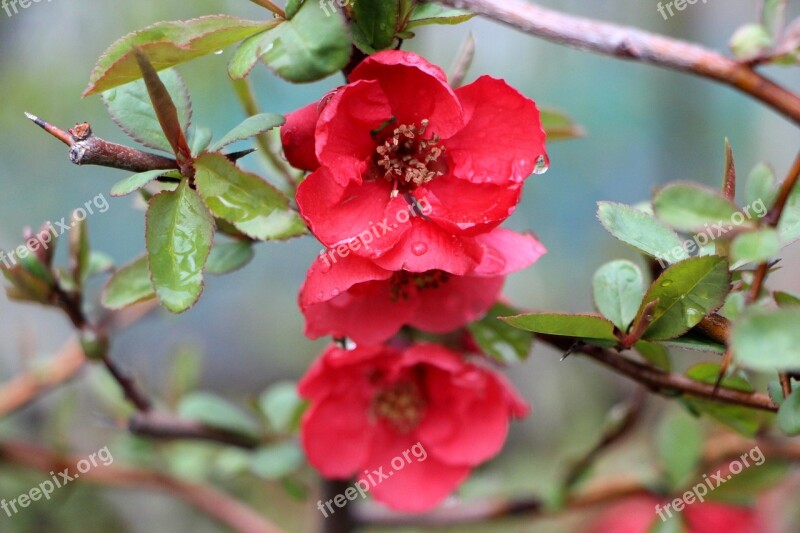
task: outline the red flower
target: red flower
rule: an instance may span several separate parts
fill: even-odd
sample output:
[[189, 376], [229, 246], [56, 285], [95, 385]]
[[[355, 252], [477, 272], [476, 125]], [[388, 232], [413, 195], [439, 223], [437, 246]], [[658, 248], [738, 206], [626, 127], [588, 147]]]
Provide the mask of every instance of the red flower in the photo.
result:
[[360, 344], [376, 344], [390, 338], [405, 324], [431, 333], [447, 333], [481, 317], [497, 299], [504, 283], [505, 275], [529, 266], [545, 253], [544, 247], [533, 237], [498, 228], [489, 233], [470, 239], [481, 251], [482, 261], [476, 269], [464, 276], [455, 276], [441, 270], [431, 270], [420, 273], [386, 270], [359, 256], [330, 251], [317, 259], [310, 269], [300, 295], [300, 306], [306, 318], [306, 335], [313, 338], [328, 334], [338, 337], [348, 337]]
[[[540, 165], [546, 165], [545, 137], [535, 103], [502, 81], [485, 76], [467, 86], [453, 90], [448, 86], [444, 72], [414, 53], [388, 50], [371, 56], [354, 70], [349, 83], [324, 100], [289, 115], [281, 133], [287, 157], [294, 166], [313, 171], [300, 185], [297, 196], [299, 210], [318, 239], [330, 249], [368, 232], [380, 221], [388, 221], [394, 229], [378, 237], [369, 249], [361, 249], [353, 253], [375, 260], [383, 269], [422, 272], [440, 269], [460, 276], [480, 262], [464, 239], [495, 228], [511, 214], [519, 200], [524, 179]], [[431, 207], [424, 217], [401, 217], [397, 214], [423, 201]]]
[[299, 385], [299, 392], [312, 403], [302, 420], [302, 443], [311, 464], [328, 478], [358, 478], [358, 484], [376, 499], [397, 510], [420, 512], [433, 508], [451, 493], [468, 475], [472, 468], [496, 455], [505, 441], [510, 417], [523, 417], [530, 409], [501, 375], [466, 361], [456, 353], [435, 344], [418, 344], [401, 351], [388, 347], [357, 348], [351, 351], [332, 346], [314, 363]]

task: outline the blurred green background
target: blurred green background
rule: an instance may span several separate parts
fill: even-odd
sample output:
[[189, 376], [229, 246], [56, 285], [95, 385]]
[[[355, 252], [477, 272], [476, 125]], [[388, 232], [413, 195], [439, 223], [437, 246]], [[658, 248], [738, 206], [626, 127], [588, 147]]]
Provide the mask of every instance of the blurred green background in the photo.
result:
[[[606, 260], [637, 255], [609, 236], [595, 220], [597, 200], [633, 203], [646, 199], [657, 184], [678, 179], [718, 185], [722, 174], [724, 137], [730, 138], [742, 177], [759, 161], [769, 161], [782, 177], [800, 145], [798, 128], [761, 105], [729, 89], [685, 75], [580, 52], [543, 42], [495, 23], [475, 19], [457, 27], [424, 27], [406, 47], [447, 68], [470, 30], [477, 39], [477, 55], [469, 79], [485, 74], [504, 78], [542, 105], [563, 109], [588, 130], [586, 138], [550, 145], [551, 170], [528, 180], [524, 200], [508, 225], [537, 233], [550, 252], [537, 265], [510, 278], [505, 292], [513, 304], [530, 309], [591, 310], [591, 273]], [[245, 0], [199, 0], [192, 2], [55, 0], [33, 4], [12, 17], [0, 13], [0, 249], [20, 245], [22, 228], [61, 218], [102, 192], [110, 201], [109, 211], [89, 217], [94, 248], [109, 253], [120, 265], [143, 252], [144, 213], [130, 198], [112, 199], [107, 190], [125, 173], [97, 167], [79, 168], [68, 163], [65, 147], [42, 133], [22, 116], [26, 110], [62, 127], [89, 120], [98, 135], [117, 142], [131, 143], [108, 117], [99, 98], [80, 99], [94, 61], [114, 39], [159, 20], [227, 13], [247, 18], [265, 17], [265, 11]], [[243, 403], [277, 380], [299, 378], [324, 344], [305, 339], [295, 295], [308, 265], [321, 248], [311, 237], [286, 243], [260, 245], [254, 263], [234, 275], [209, 279], [200, 305], [180, 317], [159, 312], [117, 337], [113, 354], [156, 395], [161, 395], [177, 353], [189, 351], [202, 357], [202, 387]], [[547, 494], [567, 459], [590, 447], [610, 406], [631, 394], [633, 386], [578, 356], [559, 363], [559, 354], [537, 346], [530, 360], [509, 373], [534, 408], [531, 418], [514, 425], [505, 454], [474, 474], [462, 496]], [[108, 445], [116, 458], [151, 461], [169, 454], [179, 457], [179, 473], [197, 477], [222, 475], [208, 470], [209, 447], [197, 444], [160, 447], [125, 437], [106, 410], [116, 394], [99, 369], [90, 369], [78, 380], [0, 423], [0, 434], [85, 452]], [[219, 531], [218, 526], [172, 499], [141, 492], [102, 491], [79, 485], [50, 503], [28, 509], [8, 525], [12, 531]], [[582, 15], [629, 24], [722, 49], [736, 27], [756, 19], [757, 8], [752, 0], [711, 0], [691, 6], [665, 22], [651, 0], [546, 0], [539, 4]], [[50, 354], [72, 333], [64, 318], [56, 313], [10, 303], [0, 295], [0, 380], [5, 381]], [[181, 66], [194, 102], [194, 123], [212, 127], [217, 137], [244, 118], [224, 70], [231, 50]], [[317, 518], [313, 505], [290, 499], [278, 485], [230, 476], [220, 482], [293, 531], [309, 530]], [[251, 77], [264, 111], [286, 113], [316, 99], [343, 81], [338, 77], [301, 87], [282, 82], [260, 65]], [[646, 427], [607, 469], [653, 470]], [[508, 521], [504, 531], [580, 530], [581, 514], [565, 522]], [[39, 477], [0, 464], [0, 497], [19, 493], [14, 487], [27, 487]], [[791, 88], [800, 88], [798, 69], [769, 68], [767, 73]], [[787, 268], [771, 278], [776, 287], [799, 290], [798, 278]], [[252, 157], [243, 165], [262, 173], [258, 158]], [[665, 402], [653, 397], [649, 403], [656, 410]], [[6, 531], [7, 519], [0, 515], [0, 531]], [[313, 491], [313, 475], [305, 476]]]

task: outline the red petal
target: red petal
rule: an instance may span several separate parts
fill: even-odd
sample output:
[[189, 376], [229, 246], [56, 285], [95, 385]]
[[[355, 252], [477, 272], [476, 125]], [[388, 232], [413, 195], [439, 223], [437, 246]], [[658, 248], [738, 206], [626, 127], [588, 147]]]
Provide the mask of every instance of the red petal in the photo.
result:
[[456, 95], [447, 83], [446, 76], [442, 70], [415, 53], [399, 51], [384, 51], [373, 55], [364, 60], [351, 74], [350, 80], [375, 80], [379, 82], [390, 103], [393, 114], [399, 124], [420, 124], [424, 118], [430, 121], [429, 131], [447, 139], [463, 127], [462, 110]]
[[392, 110], [378, 83], [373, 81], [359, 81], [340, 89], [330, 100], [321, 114], [316, 128], [316, 154], [321, 164], [328, 167], [334, 180], [341, 185], [345, 185], [352, 181], [360, 182], [369, 161], [376, 152], [377, 144], [371, 133], [392, 117]]
[[504, 277], [492, 277], [452, 276], [436, 289], [424, 289], [418, 292], [418, 303], [411, 325], [425, 331], [436, 333], [447, 333], [482, 317], [498, 298], [504, 282]]
[[[388, 182], [380, 181], [351, 182], [346, 188], [335, 183], [332, 172], [323, 166], [306, 178], [299, 186], [296, 199], [300, 212], [317, 238], [328, 248], [336, 248], [339, 255], [355, 254], [370, 257], [379, 256], [394, 246], [410, 228], [410, 224], [398, 224], [397, 212], [409, 209], [406, 200], [401, 197], [391, 198], [391, 188]], [[350, 244], [350, 248], [340, 246]]]
[[356, 256], [341, 257], [328, 254], [316, 259], [309, 270], [305, 281], [300, 293], [300, 305], [302, 309], [314, 304], [327, 301], [345, 292], [356, 284], [369, 281], [389, 279], [393, 273], [379, 267], [369, 260]]
[[532, 173], [539, 157], [546, 157], [545, 138], [536, 104], [501, 80], [483, 76], [471, 84], [455, 90], [464, 110], [466, 124], [464, 128], [444, 143], [453, 165], [450, 170], [452, 174], [476, 183], [488, 182], [503, 185], [521, 182]]
[[315, 102], [287, 115], [286, 120], [280, 131], [283, 148], [287, 159], [292, 166], [299, 169], [311, 171], [315, 170], [319, 165], [315, 152], [315, 130], [319, 115], [320, 103]]
[[474, 275], [487, 276], [503, 276], [526, 268], [537, 261], [547, 250], [532, 234], [521, 234], [502, 228], [497, 228], [489, 233], [477, 236], [475, 240], [485, 247], [481, 264], [474, 270]]
[[473, 270], [479, 262], [483, 252], [480, 246], [470, 238], [463, 238], [447, 233], [431, 222], [418, 218], [412, 218], [409, 231], [405, 232], [397, 244], [388, 253], [374, 260], [377, 264], [389, 270], [406, 270], [412, 272], [425, 272], [431, 270], [440, 270], [457, 275], [463, 275]]

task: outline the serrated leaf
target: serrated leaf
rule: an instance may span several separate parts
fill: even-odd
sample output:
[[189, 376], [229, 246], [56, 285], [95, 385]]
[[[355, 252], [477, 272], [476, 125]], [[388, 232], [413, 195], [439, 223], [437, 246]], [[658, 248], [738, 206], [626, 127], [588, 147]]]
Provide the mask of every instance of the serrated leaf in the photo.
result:
[[785, 399], [778, 412], [777, 420], [779, 428], [786, 434], [792, 436], [800, 435], [800, 389], [796, 389]]
[[587, 339], [595, 339], [611, 341], [618, 341], [614, 333], [614, 326], [612, 322], [602, 317], [594, 315], [567, 314], [537, 312], [533, 313], [500, 318], [514, 327], [530, 332]]
[[163, 192], [153, 197], [150, 202], [147, 216], [146, 233], [149, 271], [157, 294], [164, 307], [175, 314], [188, 310], [198, 300], [203, 289], [203, 269], [211, 249], [214, 233], [214, 221], [199, 195], [189, 187], [188, 181], [183, 181], [176, 191]]
[[262, 50], [262, 45], [266, 32], [261, 32], [247, 38], [242, 42], [234, 53], [228, 65], [228, 73], [232, 80], [239, 80], [248, 76], [258, 61]]
[[276, 22], [249, 21], [225, 15], [214, 15], [183, 21], [169, 21], [161, 22], [125, 36], [111, 45], [100, 58], [90, 77], [89, 85], [84, 92], [83, 97], [99, 93], [141, 78], [133, 50], [138, 46], [146, 53], [157, 70], [162, 70], [215, 52], [254, 34], [272, 27]]
[[212, 131], [208, 128], [201, 127], [194, 129], [190, 140], [191, 150], [193, 157], [198, 156], [207, 149], [210, 144], [213, 137]]
[[115, 184], [111, 190], [111, 195], [115, 197], [121, 197], [132, 193], [144, 187], [151, 182], [166, 173], [168, 171], [162, 170], [152, 170], [129, 176]]
[[352, 41], [342, 14], [337, 9], [327, 14], [318, 2], [310, 1], [303, 4], [293, 18], [282, 23], [265, 33], [260, 45], [262, 61], [268, 65], [275, 73], [289, 81], [300, 83], [319, 80], [344, 68], [349, 61], [352, 51]]
[[295, 212], [289, 209], [288, 201], [282, 193], [256, 175], [244, 172], [220, 154], [206, 153], [195, 161], [195, 181], [199, 192], [206, 204], [214, 215], [231, 223], [238, 229], [252, 238], [261, 240], [284, 239], [300, 235], [307, 231], [303, 222]]
[[748, 24], [738, 28], [732, 37], [729, 46], [734, 55], [738, 58], [745, 59], [756, 57], [767, 51], [773, 47], [774, 43], [769, 31], [763, 26], [759, 24]]
[[[145, 146], [167, 152], [172, 152], [170, 144], [165, 136], [157, 117], [149, 96], [144, 80], [138, 80], [112, 89], [102, 93], [102, 99], [112, 119], [127, 135]], [[192, 106], [188, 90], [182, 78], [175, 69], [168, 69], [159, 73], [160, 77], [177, 108], [178, 116], [183, 131], [187, 131], [191, 124], [192, 114]]]
[[213, 394], [202, 392], [189, 394], [181, 400], [178, 410], [179, 415], [188, 419], [197, 421], [206, 426], [253, 438], [259, 438], [260, 428], [256, 421], [246, 412], [237, 406], [222, 398]]
[[468, 328], [479, 347], [488, 355], [501, 362], [508, 363], [514, 363], [525, 360], [529, 354], [532, 341], [532, 336], [528, 333], [510, 325], [497, 317], [512, 315], [519, 312], [515, 309], [500, 303], [496, 303], [482, 320], [470, 324]]
[[618, 260], [607, 263], [597, 270], [593, 278], [593, 293], [595, 304], [599, 312], [614, 323], [620, 331], [626, 332], [636, 315], [645, 292], [645, 281], [640, 269], [634, 263], [624, 260]]
[[680, 231], [689, 232], [702, 231], [708, 226], [721, 223], [730, 223], [731, 217], [738, 211], [735, 205], [716, 191], [694, 184], [674, 183], [656, 191], [653, 200], [654, 212], [659, 219]]
[[800, 296], [780, 291], [775, 291], [773, 294], [773, 298], [779, 307], [793, 307], [800, 306]]
[[280, 433], [292, 433], [299, 428], [300, 419], [307, 404], [298, 394], [296, 383], [289, 381], [281, 381], [271, 385], [261, 394], [258, 404], [261, 411], [266, 417], [274, 431]]
[[781, 241], [778, 232], [771, 227], [762, 229], [737, 235], [733, 240], [730, 251], [730, 256], [733, 263], [731, 268], [737, 268], [748, 263], [758, 263], [765, 262], [779, 254], [781, 247]]
[[559, 110], [548, 108], [539, 109], [542, 126], [546, 133], [548, 141], [567, 140], [582, 137], [586, 135], [585, 129], [574, 121], [570, 116]]
[[625, 243], [650, 256], [669, 262], [673, 262], [688, 257], [677, 233], [647, 213], [626, 205], [609, 202], [599, 202], [597, 216], [605, 228], [615, 237]]
[[435, 3], [419, 3], [413, 12], [404, 30], [407, 31], [417, 27], [434, 24], [449, 25], [456, 25], [467, 21], [474, 17], [475, 14], [465, 10], [449, 8]]
[[118, 310], [143, 301], [149, 300], [156, 297], [148, 268], [146, 256], [143, 256], [117, 270], [107, 282], [104, 289], [101, 300], [104, 307], [111, 310]]
[[235, 241], [215, 245], [212, 249], [206, 264], [206, 272], [215, 275], [222, 275], [230, 273], [240, 269], [247, 265], [254, 258], [254, 251], [251, 243], [243, 241]]
[[761, 212], [760, 216], [765, 215], [769, 208], [771, 208], [778, 194], [778, 181], [772, 168], [768, 165], [764, 163], [760, 163], [753, 168], [746, 181], [745, 196], [748, 206], [755, 207], [755, 216], [759, 216], [758, 212]]
[[800, 369], [800, 326], [800, 308], [786, 308], [775, 311], [754, 309], [734, 324], [731, 336], [731, 343], [736, 363], [751, 369], [765, 371], [788, 371]]
[[725, 346], [702, 336], [690, 332], [676, 338], [658, 341], [658, 344], [668, 347], [704, 352], [720, 354], [724, 354], [726, 350]]
[[211, 152], [218, 152], [223, 148], [233, 143], [241, 140], [245, 140], [285, 124], [285, 118], [281, 115], [269, 113], [262, 113], [248, 118], [234, 128], [208, 149]]
[[360, 31], [367, 46], [373, 51], [377, 51], [389, 48], [394, 42], [399, 23], [400, 9], [399, 0], [358, 0], [353, 7], [352, 14], [352, 21]]
[[703, 433], [697, 420], [682, 410], [673, 409], [668, 412], [661, 421], [656, 431], [656, 441], [659, 458], [670, 487], [675, 490], [691, 479], [701, 460], [703, 448]]
[[656, 306], [651, 311], [652, 318], [643, 336], [647, 340], [664, 340], [678, 337], [699, 323], [704, 317], [720, 308], [724, 304], [725, 298], [730, 290], [730, 276], [726, 259], [718, 256], [694, 257], [673, 265], [663, 272], [648, 290], [642, 302], [641, 313], [650, 302], [657, 301]]

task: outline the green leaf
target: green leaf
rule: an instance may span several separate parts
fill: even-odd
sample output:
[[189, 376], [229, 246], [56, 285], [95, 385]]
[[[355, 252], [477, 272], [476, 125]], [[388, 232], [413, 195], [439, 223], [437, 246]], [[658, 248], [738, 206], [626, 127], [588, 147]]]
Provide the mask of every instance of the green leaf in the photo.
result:
[[725, 346], [700, 335], [690, 332], [677, 338], [658, 341], [658, 344], [668, 347], [704, 352], [720, 354], [724, 354], [726, 350]]
[[704, 439], [702, 429], [697, 419], [682, 410], [672, 409], [662, 419], [656, 431], [656, 441], [659, 458], [669, 485], [673, 489], [679, 489], [693, 477], [702, 457]]
[[304, 455], [296, 443], [291, 441], [288, 441], [260, 448], [253, 455], [250, 464], [250, 468], [253, 474], [262, 478], [271, 480], [283, 478], [296, 471], [304, 463]]
[[790, 194], [779, 222], [778, 229], [782, 240], [784, 244], [788, 244], [800, 239], [800, 186], [795, 186]]
[[767, 385], [767, 391], [770, 398], [776, 405], [780, 407], [784, 403], [785, 399], [783, 391], [783, 387], [779, 381], [770, 381]]
[[284, 239], [300, 235], [306, 232], [305, 225], [297, 214], [289, 208], [288, 201], [282, 193], [256, 175], [244, 172], [220, 154], [206, 153], [195, 161], [196, 174], [195, 179], [198, 190], [206, 204], [214, 215], [231, 223], [239, 230], [252, 238], [261, 240]]
[[229, 132], [207, 150], [211, 152], [218, 152], [223, 148], [233, 143], [241, 140], [245, 140], [284, 124], [285, 118], [280, 115], [268, 113], [264, 113], [249, 117]]
[[586, 132], [584, 128], [578, 124], [569, 116], [565, 113], [559, 110], [547, 108], [542, 108], [540, 111], [540, 118], [544, 129], [547, 135], [547, 141], [566, 140], [585, 136]]
[[800, 308], [791, 307], [773, 311], [754, 309], [734, 324], [731, 336], [731, 345], [734, 351], [734, 358], [737, 364], [756, 370], [767, 371], [788, 371], [800, 369], [800, 326]]
[[476, 15], [466, 10], [454, 9], [450, 8], [434, 3], [420, 3], [413, 12], [404, 30], [407, 31], [420, 26], [436, 24], [447, 25], [455, 25], [469, 20]]
[[[721, 423], [748, 437], [752, 437], [756, 435], [761, 425], [761, 419], [759, 413], [752, 409], [693, 398], [687, 398], [683, 400], [690, 405], [695, 411], [706, 414]], [[721, 365], [714, 363], [700, 363], [690, 368], [686, 373], [687, 377], [699, 382], [711, 385], [715, 385], [721, 369]], [[753, 392], [753, 387], [742, 375], [732, 374], [724, 377], [721, 383], [721, 387], [746, 392]]]
[[102, 295], [102, 305], [111, 310], [118, 310], [142, 301], [148, 300], [156, 297], [147, 264], [147, 257], [143, 256], [117, 270], [107, 282]]
[[788, 0], [763, 0], [761, 19], [762, 25], [768, 30], [773, 40], [778, 39], [783, 29], [785, 21], [787, 4]]
[[512, 315], [519, 312], [515, 309], [501, 303], [496, 303], [482, 320], [471, 323], [468, 327], [475, 341], [484, 352], [499, 361], [506, 363], [513, 363], [525, 360], [529, 354], [532, 341], [531, 335], [502, 321], [498, 317]]
[[86, 219], [78, 220], [76, 216], [77, 211], [73, 213], [71, 225], [72, 230], [69, 237], [69, 256], [72, 280], [76, 283], [78, 288], [81, 288], [88, 277], [89, 271], [91, 252], [89, 240], [88, 225]]
[[342, 15], [337, 9], [327, 14], [318, 2], [310, 1], [304, 3], [293, 18], [280, 24], [264, 34], [263, 40], [260, 44], [261, 58], [275, 73], [289, 81], [300, 83], [319, 80], [344, 68], [349, 61], [352, 51], [352, 40]]
[[225, 15], [214, 15], [183, 21], [168, 21], [160, 22], [119, 39], [106, 50], [99, 60], [90, 77], [89, 85], [82, 95], [86, 97], [142, 78], [133, 51], [138, 46], [148, 55], [157, 71], [210, 54], [273, 26], [275, 22], [249, 21]]
[[614, 333], [614, 326], [612, 322], [602, 317], [594, 315], [566, 314], [537, 312], [533, 313], [500, 318], [515, 328], [536, 333], [590, 339], [596, 339], [614, 341], [618, 340]]
[[115, 197], [121, 197], [132, 193], [142, 188], [154, 180], [168, 172], [165, 170], [152, 170], [129, 176], [115, 184], [111, 190], [111, 195]]
[[779, 428], [786, 434], [792, 436], [800, 435], [800, 387], [792, 392], [785, 400], [781, 406], [778, 413], [777, 420]]
[[199, 422], [207, 427], [224, 430], [229, 432], [254, 438], [258, 438], [260, 431], [259, 425], [249, 414], [230, 402], [211, 393], [199, 392], [185, 396], [181, 401], [178, 410], [180, 416]]
[[732, 268], [737, 268], [748, 263], [758, 263], [765, 262], [779, 254], [782, 246], [778, 232], [770, 227], [758, 230], [744, 233], [736, 236], [733, 241], [730, 252], [731, 261], [733, 262]]
[[[129, 136], [138, 142], [148, 147], [172, 153], [172, 148], [161, 127], [152, 104], [144, 81], [142, 79], [105, 91], [102, 95], [103, 102], [115, 123]], [[187, 131], [191, 123], [192, 115], [192, 106], [188, 90], [182, 78], [175, 69], [169, 69], [161, 72], [159, 76], [167, 89], [177, 109], [179, 120], [184, 132]]]
[[729, 505], [744, 506], [755, 506], [765, 492], [781, 483], [791, 471], [791, 463], [773, 457], [768, 461], [759, 446], [755, 446], [736, 460], [745, 467], [739, 474], [734, 475], [724, 483], [708, 494], [708, 498], [717, 502], [723, 502]]
[[729, 44], [731, 50], [736, 57], [742, 59], [747, 59], [755, 57], [767, 51], [773, 47], [774, 42], [767, 28], [759, 24], [747, 24], [736, 30]]
[[701, 231], [714, 224], [725, 223], [729, 226], [732, 216], [738, 211], [735, 205], [716, 191], [694, 184], [674, 183], [656, 191], [653, 200], [653, 206], [656, 216], [661, 220], [680, 231], [689, 232]]
[[112, 258], [108, 255], [102, 252], [92, 251], [90, 254], [88, 267], [86, 273], [86, 277], [89, 278], [99, 274], [105, 273], [110, 271], [114, 268], [115, 264]]
[[296, 383], [289, 381], [281, 381], [271, 385], [260, 395], [258, 406], [269, 422], [271, 427], [275, 432], [287, 434], [295, 432], [299, 427], [301, 415], [308, 404], [298, 395]]
[[720, 308], [723, 304], [730, 289], [730, 276], [726, 259], [718, 256], [694, 257], [673, 265], [663, 272], [651, 286], [644, 298], [640, 312], [651, 302], [658, 301], [652, 312], [652, 319], [643, 336], [647, 340], [664, 340], [678, 337], [699, 323], [704, 317]]
[[598, 202], [598, 217], [603, 226], [616, 238], [650, 256], [670, 262], [674, 262], [687, 257], [680, 238], [675, 232], [657, 220], [652, 216], [626, 205], [609, 202]]
[[186, 311], [198, 300], [203, 289], [203, 269], [211, 249], [214, 233], [214, 222], [199, 195], [189, 187], [188, 181], [183, 181], [176, 191], [162, 192], [151, 199], [147, 216], [146, 235], [149, 268], [154, 287], [159, 298], [165, 307], [174, 314]]
[[645, 283], [644, 278], [638, 266], [627, 260], [618, 260], [607, 263], [597, 270], [593, 279], [593, 292], [595, 304], [599, 312], [614, 323], [620, 331], [626, 332], [636, 315], [645, 292]]
[[663, 346], [645, 341], [638, 341], [634, 346], [637, 351], [646, 359], [655, 366], [660, 369], [669, 372], [671, 368], [671, 363], [668, 352]]
[[[366, 47], [365, 53], [370, 53], [388, 48], [393, 45], [398, 28], [400, 12], [399, 0], [358, 0], [353, 8], [351, 17]], [[358, 38], [355, 44], [360, 44]]]
[[212, 249], [208, 258], [206, 266], [206, 272], [215, 275], [224, 275], [239, 270], [248, 264], [254, 258], [254, 251], [251, 243], [244, 241], [235, 241], [216, 245]]
[[287, 0], [286, 4], [285, 9], [286, 18], [290, 20], [296, 15], [305, 0]]
[[773, 294], [773, 298], [779, 307], [793, 307], [800, 306], [800, 296], [780, 291], [775, 291]]
[[213, 136], [212, 131], [208, 128], [196, 128], [192, 133], [190, 142], [192, 155], [196, 157], [206, 150], [210, 144]]
[[757, 213], [762, 212], [759, 217], [764, 216], [769, 208], [771, 208], [778, 194], [778, 181], [772, 168], [768, 165], [764, 163], [760, 163], [753, 168], [746, 181], [745, 197], [748, 205], [757, 208]]
[[232, 80], [240, 80], [248, 76], [258, 61], [263, 49], [262, 44], [267, 31], [264, 31], [251, 36], [246, 39], [242, 42], [234, 53], [228, 65], [228, 73]]

